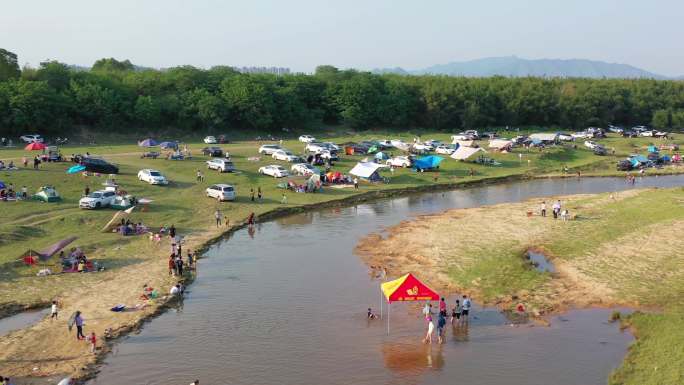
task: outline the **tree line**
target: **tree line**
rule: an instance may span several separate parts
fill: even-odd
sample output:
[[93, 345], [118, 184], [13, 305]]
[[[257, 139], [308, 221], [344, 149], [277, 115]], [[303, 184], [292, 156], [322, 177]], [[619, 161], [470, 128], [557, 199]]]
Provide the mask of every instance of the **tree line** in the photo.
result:
[[100, 59], [88, 70], [76, 69], [56, 61], [45, 61], [37, 68], [19, 68], [16, 55], [0, 48], [0, 133], [15, 134], [28, 130], [46, 133], [66, 133], [75, 126], [133, 132], [143, 128], [173, 128], [195, 131], [218, 130], [276, 130], [282, 128], [311, 128], [321, 124], [343, 124], [356, 128], [395, 127], [399, 129], [417, 127], [446, 130], [511, 126], [557, 126], [569, 129], [579, 129], [589, 126], [651, 124], [659, 128], [684, 128], [684, 82], [643, 79], [515, 78], [499, 77], [481, 78], [381, 75], [353, 70], [341, 70], [331, 66], [319, 66], [313, 75], [297, 74], [280, 76], [265, 74], [242, 74], [230, 67], [218, 66], [207, 70], [184, 66], [162, 70], [139, 68], [127, 60]]

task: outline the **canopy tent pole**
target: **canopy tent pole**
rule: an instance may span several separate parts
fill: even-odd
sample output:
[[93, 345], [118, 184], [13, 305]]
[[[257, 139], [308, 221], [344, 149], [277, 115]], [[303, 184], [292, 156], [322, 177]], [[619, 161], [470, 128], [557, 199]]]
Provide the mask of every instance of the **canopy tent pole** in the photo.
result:
[[383, 296], [382, 287], [380, 290], [380, 319], [382, 319], [383, 313]]
[[390, 318], [391, 302], [388, 301], [388, 311], [387, 328], [387, 335], [391, 334], [390, 333]]

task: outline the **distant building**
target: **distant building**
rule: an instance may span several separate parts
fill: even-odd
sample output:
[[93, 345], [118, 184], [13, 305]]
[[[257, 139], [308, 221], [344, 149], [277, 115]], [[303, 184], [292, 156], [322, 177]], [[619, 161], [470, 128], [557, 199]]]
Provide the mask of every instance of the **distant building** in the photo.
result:
[[242, 73], [260, 74], [264, 74], [285, 75], [291, 73], [289, 68], [277, 67], [234, 67], [235, 70]]

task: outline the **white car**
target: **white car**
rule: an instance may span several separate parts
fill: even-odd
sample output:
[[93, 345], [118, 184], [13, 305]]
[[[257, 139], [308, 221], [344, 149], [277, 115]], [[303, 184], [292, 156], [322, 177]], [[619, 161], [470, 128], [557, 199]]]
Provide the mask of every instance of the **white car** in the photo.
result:
[[288, 171], [284, 168], [282, 166], [276, 165], [270, 165], [259, 168], [258, 171], [260, 174], [272, 176], [276, 178], [289, 176]]
[[216, 184], [212, 185], [205, 190], [207, 197], [213, 198], [219, 201], [234, 201], [236, 197], [236, 191], [232, 185], [224, 184]]
[[648, 130], [649, 129], [645, 126], [641, 125], [637, 126], [634, 126], [632, 129], [633, 131], [640, 132]]
[[451, 136], [452, 142], [459, 141], [467, 141], [472, 140], [474, 139], [470, 136], [465, 134], [456, 134], [458, 135], [453, 135]]
[[431, 145], [422, 143], [415, 143], [412, 147], [416, 150], [423, 151], [427, 151], [427, 152], [435, 150], [433, 149], [435, 148]]
[[213, 136], [206, 136], [203, 140], [205, 144], [216, 144], [218, 143], [217, 139]]
[[265, 144], [260, 147], [258, 151], [261, 154], [267, 155], [271, 155], [282, 148], [279, 145], [275, 144]]
[[285, 149], [275, 151], [272, 155], [272, 158], [276, 160], [286, 161], [288, 162], [292, 162], [296, 161], [300, 159], [300, 157], [294, 154], [290, 151]]
[[151, 169], [143, 169], [138, 172], [138, 179], [153, 185], [165, 185], [169, 183], [166, 177], [162, 175], [159, 171]]
[[558, 135], [558, 139], [562, 141], [573, 141], [574, 139], [572, 135], [564, 133], [559, 133]]
[[311, 143], [316, 141], [316, 138], [310, 135], [302, 135], [299, 137], [299, 141], [305, 143]]
[[40, 136], [42, 135], [35, 134], [31, 134], [33, 135], [24, 135], [19, 138], [26, 143], [34, 143], [32, 142], [43, 143], [44, 141], [44, 139]]
[[571, 134], [571, 137], [575, 139], [583, 139], [590, 138], [591, 136], [589, 133], [585, 132], [576, 132]]
[[386, 163], [388, 166], [401, 167], [408, 168], [406, 167], [411, 167], [412, 163], [411, 159], [407, 156], [398, 156], [387, 160]]
[[324, 159], [329, 159], [335, 161], [339, 160], [339, 158], [337, 154], [337, 152], [328, 150], [329, 149], [324, 149], [318, 152], [317, 152], [323, 160]]
[[91, 193], [87, 196], [80, 199], [79, 202], [79, 207], [83, 209], [95, 209], [110, 206], [114, 200], [116, 196], [115, 192], [111, 190], [99, 190]]
[[585, 141], [584, 144], [585, 147], [587, 147], [592, 150], [599, 146], [596, 142], [590, 141]]
[[216, 170], [220, 172], [233, 172], [235, 169], [233, 164], [231, 160], [226, 158], [215, 158], [207, 161], [207, 168], [210, 169]]
[[435, 150], [436, 153], [439, 154], [450, 155], [454, 153], [455, 151], [456, 150], [452, 147], [444, 145], [439, 145]]
[[305, 150], [309, 152], [317, 153], [325, 149], [327, 149], [326, 148], [323, 143], [322, 143], [310, 142], [312, 143], [307, 143]]
[[321, 172], [317, 168], [307, 163], [297, 163], [299, 164], [294, 164], [291, 168], [291, 170], [292, 174], [297, 175], [308, 176]]
[[648, 130], [644, 131], [640, 131], [638, 134], [638, 136], [643, 137], [653, 137], [654, 135], [654, 131]]

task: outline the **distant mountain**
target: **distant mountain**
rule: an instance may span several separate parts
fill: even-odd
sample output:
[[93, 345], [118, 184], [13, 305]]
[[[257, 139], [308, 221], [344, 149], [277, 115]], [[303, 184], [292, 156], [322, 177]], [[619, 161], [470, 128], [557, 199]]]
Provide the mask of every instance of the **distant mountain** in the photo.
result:
[[419, 75], [428, 74], [473, 77], [485, 77], [496, 76], [521, 77], [529, 76], [540, 77], [571, 77], [604, 78], [642, 78], [667, 79], [668, 77], [650, 72], [630, 65], [580, 59], [524, 59], [513, 56], [506, 57], [493, 57], [460, 62], [453, 62], [446, 64], [436, 65], [423, 69], [407, 71], [401, 68], [374, 69], [374, 73], [390, 73]]

